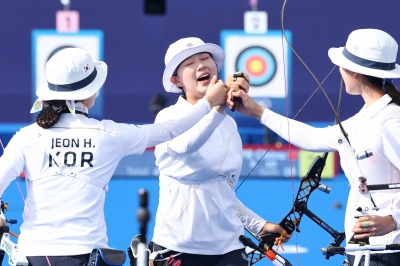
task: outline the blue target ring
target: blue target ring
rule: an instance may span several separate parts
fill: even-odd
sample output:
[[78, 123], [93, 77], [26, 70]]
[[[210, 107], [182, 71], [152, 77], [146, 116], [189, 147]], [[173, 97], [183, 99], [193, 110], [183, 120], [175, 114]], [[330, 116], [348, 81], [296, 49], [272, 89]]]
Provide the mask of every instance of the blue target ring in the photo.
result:
[[257, 46], [253, 46], [243, 50], [238, 56], [236, 60], [236, 71], [242, 71], [248, 74], [250, 78], [250, 86], [261, 86], [266, 84], [272, 80], [275, 75], [276, 71], [276, 62], [275, 58], [270, 51], [262, 47]]

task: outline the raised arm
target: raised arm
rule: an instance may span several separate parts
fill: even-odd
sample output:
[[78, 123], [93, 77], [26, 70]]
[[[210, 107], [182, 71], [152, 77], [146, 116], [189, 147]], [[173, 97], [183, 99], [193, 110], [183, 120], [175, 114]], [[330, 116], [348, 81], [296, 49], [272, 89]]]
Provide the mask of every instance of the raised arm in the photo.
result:
[[[195, 125], [187, 131], [172, 140], [168, 142], [164, 143], [166, 151], [171, 155], [188, 153], [192, 153], [196, 151], [203, 146], [206, 141], [210, 138], [214, 131], [223, 120], [226, 116], [214, 110], [212, 110], [205, 116]], [[170, 119], [171, 115], [170, 113], [160, 112], [156, 119], [155, 123], [159, 123]]]
[[233, 106], [233, 97], [239, 97], [243, 100], [238, 110], [244, 114], [253, 117], [272, 130], [277, 134], [289, 142], [289, 136], [291, 143], [302, 149], [313, 151], [334, 151], [337, 144], [335, 140], [336, 132], [334, 127], [316, 128], [292, 119], [287, 118], [261, 106], [254, 102], [248, 94], [241, 90], [235, 89], [231, 89], [228, 94], [228, 98], [227, 103], [228, 107]]
[[224, 84], [220, 79], [217, 83], [214, 76], [212, 83], [207, 90], [206, 95], [201, 99], [186, 112], [177, 115], [168, 119], [168, 120], [161, 123], [147, 125], [150, 135], [147, 147], [151, 147], [163, 142], [171, 140], [194, 126], [197, 122], [207, 114], [213, 106], [225, 104], [227, 97], [227, 92]]

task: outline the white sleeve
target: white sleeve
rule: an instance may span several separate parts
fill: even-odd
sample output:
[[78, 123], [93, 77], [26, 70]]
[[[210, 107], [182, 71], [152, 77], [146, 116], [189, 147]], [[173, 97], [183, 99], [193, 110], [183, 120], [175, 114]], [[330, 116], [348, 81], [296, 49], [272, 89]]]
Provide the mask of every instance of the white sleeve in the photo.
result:
[[249, 209], [237, 198], [236, 199], [236, 209], [237, 215], [246, 228], [252, 232], [258, 234], [261, 230], [267, 221], [265, 220]]
[[4, 192], [11, 182], [17, 178], [19, 176], [13, 168], [2, 162], [1, 157], [0, 160], [0, 197], [1, 199]]
[[[166, 144], [166, 149], [167, 153], [171, 155], [182, 154], [186, 153], [189, 154], [195, 152], [203, 146], [207, 141], [221, 122], [222, 122], [226, 115], [223, 115], [213, 109], [212, 111], [205, 116], [195, 125], [187, 131], [175, 138], [171, 141]], [[156, 123], [161, 122], [156, 120]]]
[[167, 121], [161, 123], [146, 125], [142, 127], [147, 127], [149, 132], [149, 139], [146, 147], [151, 147], [161, 143], [167, 141], [171, 140], [191, 128], [203, 117], [210, 111], [210, 106], [208, 101], [204, 99], [200, 99], [196, 104], [192, 106], [185, 112], [176, 115], [172, 117]]
[[0, 159], [0, 198], [10, 183], [18, 177], [23, 171], [25, 167], [25, 158], [24, 153], [23, 146], [25, 142], [20, 132], [17, 132], [12, 138], [6, 147], [2, 156]]
[[285, 117], [267, 109], [265, 109], [261, 118], [261, 123], [265, 125], [287, 141], [296, 146], [302, 149], [312, 151], [334, 151], [337, 144], [335, 126], [331, 126], [324, 128], [315, 128], [306, 124]]
[[[389, 123], [387, 123], [383, 130], [382, 139], [382, 151], [385, 157], [398, 169], [400, 169], [400, 122], [398, 119], [394, 119]], [[400, 193], [393, 193], [392, 201], [394, 206], [393, 210], [391, 214], [393, 218], [397, 221], [397, 229], [400, 229]]]

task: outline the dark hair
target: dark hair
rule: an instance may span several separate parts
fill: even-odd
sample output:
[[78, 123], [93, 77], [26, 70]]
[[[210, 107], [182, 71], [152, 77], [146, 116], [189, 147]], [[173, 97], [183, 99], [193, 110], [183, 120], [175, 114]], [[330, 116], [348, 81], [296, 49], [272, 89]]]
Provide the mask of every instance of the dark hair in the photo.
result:
[[[384, 88], [385, 88], [385, 92], [392, 98], [393, 102], [400, 106], [400, 93], [397, 88], [394, 85], [387, 81], [385, 81]], [[364, 75], [364, 76], [371, 85], [375, 87], [382, 88], [382, 78], [372, 77], [373, 76]]]
[[67, 108], [65, 100], [54, 100], [50, 101], [46, 101], [43, 103], [43, 107], [41, 111], [38, 115], [36, 119], [36, 123], [41, 127], [46, 129], [51, 127], [57, 123], [60, 117], [62, 112]]

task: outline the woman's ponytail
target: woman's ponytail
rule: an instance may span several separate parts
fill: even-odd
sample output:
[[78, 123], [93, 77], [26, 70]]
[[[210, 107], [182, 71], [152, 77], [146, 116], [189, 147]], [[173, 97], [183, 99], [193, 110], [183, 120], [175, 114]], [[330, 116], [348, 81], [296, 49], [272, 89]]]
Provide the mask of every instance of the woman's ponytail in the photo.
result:
[[364, 76], [370, 84], [374, 87], [380, 88], [382, 89], [392, 98], [393, 102], [400, 106], [400, 93], [397, 88], [392, 84], [391, 79], [383, 79], [381, 78], [364, 75]]
[[45, 101], [43, 105], [43, 108], [36, 118], [36, 123], [41, 127], [46, 129], [51, 127], [57, 123], [60, 117], [62, 112], [66, 109], [66, 104], [65, 100], [53, 100], [51, 101]]
[[386, 81], [384, 86], [385, 86], [386, 93], [390, 96], [395, 103], [400, 106], [400, 93], [397, 88], [392, 84], [391, 83]]

